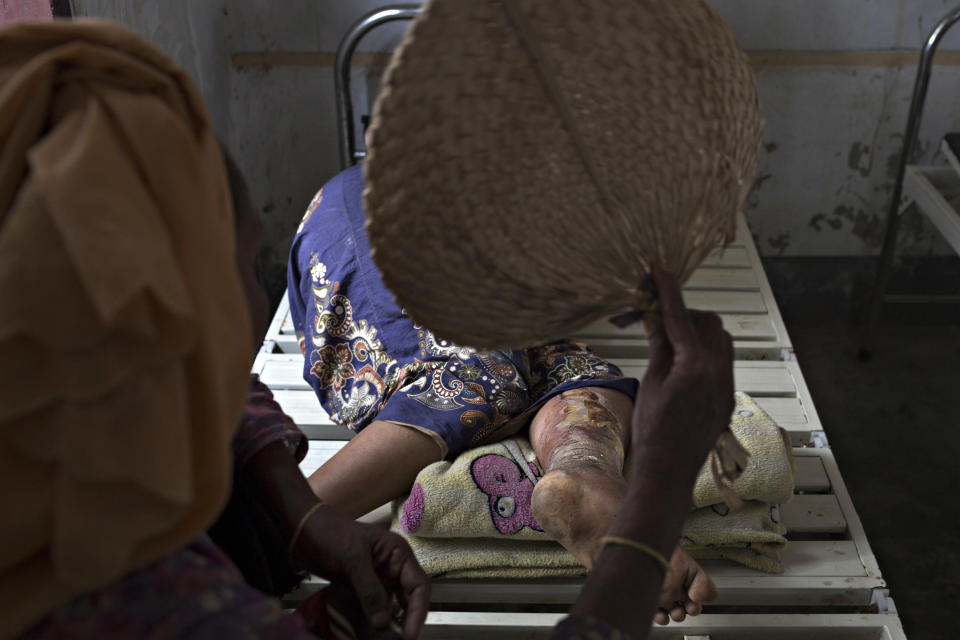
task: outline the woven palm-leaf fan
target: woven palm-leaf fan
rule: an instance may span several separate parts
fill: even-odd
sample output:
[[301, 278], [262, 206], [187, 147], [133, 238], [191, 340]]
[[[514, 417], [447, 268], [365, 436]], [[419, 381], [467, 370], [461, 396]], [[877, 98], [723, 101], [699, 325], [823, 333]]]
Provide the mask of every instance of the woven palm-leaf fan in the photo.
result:
[[762, 127], [755, 82], [747, 60], [724, 21], [701, 0], [430, 0], [412, 26], [389, 66], [369, 134], [364, 201], [373, 255], [387, 285], [410, 315], [442, 338], [479, 348], [517, 348], [565, 337], [597, 318], [648, 309], [653, 300], [642, 285], [651, 265], [659, 265], [684, 282], [709, 252], [733, 240], [736, 216], [753, 178]]
[[374, 112], [366, 170], [365, 205], [371, 244], [386, 284], [411, 315], [444, 339], [480, 348], [524, 347], [567, 335], [597, 318], [649, 305], [648, 294], [638, 289], [651, 263], [658, 263], [684, 281], [709, 252], [734, 237], [736, 214], [752, 181], [762, 128], [755, 83], [748, 61], [724, 22], [700, 0], [435, 0], [428, 2], [395, 55]]

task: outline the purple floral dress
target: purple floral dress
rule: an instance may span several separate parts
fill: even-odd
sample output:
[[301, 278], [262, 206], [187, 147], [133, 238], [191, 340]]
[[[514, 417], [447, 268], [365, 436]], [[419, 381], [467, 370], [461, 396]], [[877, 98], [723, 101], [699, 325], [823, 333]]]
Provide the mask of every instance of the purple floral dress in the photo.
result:
[[473, 446], [504, 438], [524, 426], [535, 411], [550, 398], [570, 389], [588, 386], [609, 387], [634, 397], [638, 383], [579, 343], [568, 341], [523, 350], [481, 352], [441, 340], [415, 322], [396, 304], [372, 260], [364, 228], [362, 167], [345, 170], [325, 185], [311, 203], [295, 236], [288, 267], [288, 287], [291, 315], [305, 359], [303, 374], [334, 422], [358, 431], [375, 419], [407, 425], [431, 436], [448, 459]]

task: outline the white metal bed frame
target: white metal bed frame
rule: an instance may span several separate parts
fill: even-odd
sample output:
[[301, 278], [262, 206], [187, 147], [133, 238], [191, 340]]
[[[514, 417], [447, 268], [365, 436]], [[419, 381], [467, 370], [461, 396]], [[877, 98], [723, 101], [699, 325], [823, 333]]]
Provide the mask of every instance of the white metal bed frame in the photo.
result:
[[[702, 562], [719, 587], [719, 601], [696, 618], [653, 630], [653, 638], [844, 638], [905, 638], [900, 621], [832, 453], [793, 351], [787, 332], [744, 218], [739, 216], [737, 238], [729, 249], [710, 256], [683, 289], [688, 306], [717, 312], [735, 340], [735, 388], [751, 395], [790, 434], [796, 463], [794, 499], [780, 508], [790, 542], [783, 554], [783, 575], [770, 575], [723, 560]], [[431, 610], [424, 633], [425, 638], [480, 638], [496, 632], [505, 637], [544, 638], [578, 595], [581, 579], [501, 580], [438, 579], [433, 582]], [[310, 451], [300, 467], [308, 475], [343, 446], [351, 433], [331, 422], [302, 376], [303, 363], [285, 295], [271, 324], [253, 368], [311, 440]], [[341, 158], [345, 167], [364, 156], [356, 147], [355, 125], [349, 85], [351, 56], [360, 38], [381, 23], [413, 18], [419, 10], [416, 5], [386, 7], [361, 18], [348, 33], [338, 50], [336, 71], [341, 137]], [[641, 377], [646, 367], [647, 344], [638, 328], [620, 329], [602, 321], [589, 326], [578, 335], [602, 355], [621, 366], [626, 374]], [[319, 587], [324, 581], [312, 578], [288, 597], [294, 602]], [[389, 512], [385, 505], [362, 519], [377, 522], [388, 522]]]

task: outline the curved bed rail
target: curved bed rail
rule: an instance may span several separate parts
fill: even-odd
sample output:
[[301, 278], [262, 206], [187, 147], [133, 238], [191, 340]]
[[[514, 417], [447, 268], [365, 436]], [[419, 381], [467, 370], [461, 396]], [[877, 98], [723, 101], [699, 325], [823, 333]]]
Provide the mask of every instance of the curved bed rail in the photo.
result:
[[929, 33], [922, 49], [916, 75], [906, 127], [894, 186], [887, 215], [883, 244], [871, 294], [860, 351], [860, 360], [869, 360], [873, 354], [877, 329], [889, 279], [900, 221], [902, 192], [907, 166], [912, 161], [919, 132], [919, 128], [927, 92], [935, 53], [942, 37], [960, 20], [960, 6], [957, 6], [944, 16]]
[[341, 169], [349, 167], [365, 156], [365, 152], [358, 150], [355, 131], [353, 105], [350, 84], [351, 65], [354, 52], [360, 40], [372, 30], [387, 23], [399, 20], [412, 20], [421, 12], [420, 4], [404, 4], [381, 7], [361, 17], [347, 32], [337, 49], [335, 63], [335, 89], [337, 101], [337, 113], [339, 128], [339, 145]]

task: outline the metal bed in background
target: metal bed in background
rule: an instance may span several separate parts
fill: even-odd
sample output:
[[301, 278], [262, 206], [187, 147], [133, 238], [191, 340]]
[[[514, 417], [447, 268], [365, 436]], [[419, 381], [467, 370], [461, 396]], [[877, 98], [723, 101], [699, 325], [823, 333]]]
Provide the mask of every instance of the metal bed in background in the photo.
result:
[[[884, 302], [900, 302], [927, 303], [939, 301], [960, 302], [960, 296], [887, 296], [887, 289], [896, 248], [901, 215], [914, 204], [930, 219], [960, 256], [960, 214], [942, 195], [935, 183], [942, 182], [927, 174], [944, 174], [936, 168], [911, 165], [917, 141], [935, 53], [942, 38], [960, 19], [960, 5], [942, 18], [930, 32], [922, 50], [917, 70], [897, 172], [887, 216], [883, 245], [869, 303], [860, 352], [861, 359], [866, 360], [872, 357], [875, 348], [876, 334]], [[952, 171], [945, 171], [946, 175], [956, 190], [960, 166], [954, 166]]]
[[[775, 638], [901, 639], [905, 637], [894, 607], [819, 420], [745, 219], [740, 215], [736, 240], [725, 251], [712, 254], [683, 289], [688, 306], [717, 312], [736, 341], [735, 388], [751, 395], [790, 435], [796, 465], [794, 498], [780, 509], [790, 540], [783, 557], [784, 572], [780, 575], [765, 574], [727, 561], [706, 561], [702, 563], [719, 586], [719, 600], [702, 615], [652, 631], [653, 638], [744, 639]], [[431, 612], [424, 633], [425, 638], [472, 638], [476, 637], [545, 638], [575, 598], [583, 581], [576, 579], [436, 579], [433, 584]], [[331, 422], [302, 376], [303, 361], [284, 297], [269, 329], [253, 369], [273, 391], [278, 401], [311, 439], [310, 451], [300, 468], [309, 475], [343, 446], [351, 433]], [[335, 70], [342, 168], [350, 166], [365, 156], [357, 141], [358, 124], [351, 94], [351, 60], [360, 40], [373, 29], [390, 22], [413, 19], [419, 12], [418, 4], [384, 7], [362, 17], [346, 34], [337, 52]], [[605, 357], [620, 365], [628, 375], [642, 376], [646, 366], [647, 345], [638, 329], [618, 329], [607, 322], [586, 327], [579, 335]], [[312, 578], [287, 598], [293, 603], [321, 586], [322, 580]], [[367, 521], [389, 523], [387, 504], [362, 519]]]

